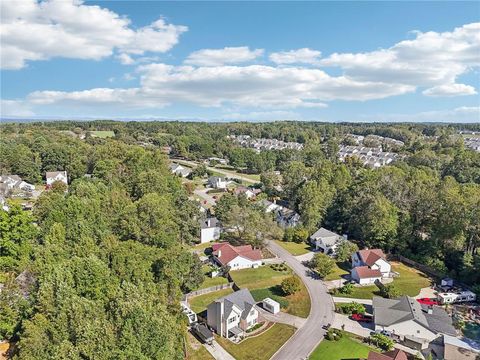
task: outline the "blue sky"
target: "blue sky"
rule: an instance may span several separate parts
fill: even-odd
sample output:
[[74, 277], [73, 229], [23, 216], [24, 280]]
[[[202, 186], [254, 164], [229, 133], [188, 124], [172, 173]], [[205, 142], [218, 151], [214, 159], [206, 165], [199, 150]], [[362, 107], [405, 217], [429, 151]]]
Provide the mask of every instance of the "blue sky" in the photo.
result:
[[78, 2], [22, 0], [22, 7], [11, 1], [2, 2], [2, 25], [1, 116], [27, 118], [86, 118], [244, 120], [259, 121], [292, 119], [326, 121], [434, 121], [479, 122], [480, 8], [479, 2], [172, 2], [136, 1]]

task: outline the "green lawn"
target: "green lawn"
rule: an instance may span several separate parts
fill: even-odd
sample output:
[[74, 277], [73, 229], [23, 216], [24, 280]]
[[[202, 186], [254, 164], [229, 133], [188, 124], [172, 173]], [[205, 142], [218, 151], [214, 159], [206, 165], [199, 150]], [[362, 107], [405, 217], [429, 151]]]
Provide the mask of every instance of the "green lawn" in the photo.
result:
[[205, 348], [192, 334], [188, 332], [186, 338], [186, 342], [187, 354], [185, 358], [187, 360], [215, 360], [212, 356]]
[[[431, 285], [431, 279], [426, 275], [419, 271], [401, 263], [396, 262], [392, 262], [392, 271], [398, 272], [400, 276], [394, 279], [393, 283], [399, 291], [401, 295], [415, 296], [419, 294], [421, 288], [427, 287]], [[349, 295], [340, 295], [344, 297], [364, 299], [372, 299], [373, 296], [379, 296], [379, 289], [375, 284], [374, 286], [355, 287], [353, 293]]]
[[269, 360], [277, 350], [292, 336], [295, 331], [295, 328], [291, 326], [282, 324], [275, 324], [260, 335], [244, 340], [239, 344], [235, 344], [224, 338], [217, 337], [217, 340], [223, 348], [231, 354], [237, 360]]
[[309, 360], [331, 360], [354, 359], [364, 359], [368, 357], [368, 352], [374, 349], [349, 337], [345, 332], [343, 336], [339, 341], [331, 341], [324, 339], [313, 352], [309, 357]]
[[115, 135], [116, 134], [112, 131], [90, 131], [90, 132], [93, 137], [104, 138], [114, 137]]
[[260, 267], [256, 269], [246, 269], [231, 271], [230, 274], [235, 283], [241, 288], [247, 288], [251, 290], [254, 289], [265, 288], [280, 284], [282, 280], [291, 275], [292, 271], [289, 269], [283, 272], [273, 270], [269, 265], [265, 265]]
[[270, 266], [266, 265], [255, 269], [246, 269], [230, 272], [235, 283], [241, 288], [247, 288], [251, 291], [252, 295], [256, 301], [260, 301], [267, 297], [269, 297], [277, 301], [281, 304], [282, 310], [290, 314], [306, 318], [310, 311], [311, 304], [309, 295], [307, 290], [303, 283], [300, 291], [293, 295], [285, 296], [279, 287], [282, 280], [292, 275], [292, 269], [281, 272], [273, 270]]
[[351, 267], [350, 263], [346, 262], [344, 263], [336, 263], [335, 266], [334, 270], [328, 275], [323, 279], [326, 281], [337, 280], [342, 278], [342, 276], [349, 274], [350, 274], [350, 267]]
[[230, 288], [226, 288], [228, 289], [221, 290], [214, 292], [202, 295], [197, 296], [189, 299], [188, 302], [192, 310], [196, 313], [200, 313], [206, 310], [207, 306], [212, 302], [217, 299], [227, 295], [234, 291]]
[[311, 251], [311, 246], [305, 243], [300, 243], [290, 242], [280, 241], [276, 240], [275, 242], [293, 255], [296, 256], [305, 254]]

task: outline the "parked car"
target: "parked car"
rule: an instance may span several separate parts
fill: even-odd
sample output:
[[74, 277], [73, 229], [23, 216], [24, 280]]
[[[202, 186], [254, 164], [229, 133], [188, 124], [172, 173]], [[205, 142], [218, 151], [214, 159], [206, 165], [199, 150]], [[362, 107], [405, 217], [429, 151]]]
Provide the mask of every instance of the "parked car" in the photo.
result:
[[369, 315], [359, 314], [352, 314], [350, 318], [355, 321], [362, 322], [371, 322], [373, 321], [373, 317]]
[[394, 335], [391, 331], [385, 330], [377, 330], [374, 332], [385, 336], [386, 336], [393, 339]]
[[191, 330], [193, 333], [205, 343], [211, 345], [214, 339], [213, 332], [204, 324], [203, 324], [196, 323], [192, 325]]
[[438, 301], [436, 299], [428, 298], [421, 298], [416, 300], [421, 304], [427, 305], [429, 306], [438, 305]]
[[329, 322], [327, 325], [323, 325], [322, 327], [324, 330], [328, 330], [331, 326], [331, 325]]

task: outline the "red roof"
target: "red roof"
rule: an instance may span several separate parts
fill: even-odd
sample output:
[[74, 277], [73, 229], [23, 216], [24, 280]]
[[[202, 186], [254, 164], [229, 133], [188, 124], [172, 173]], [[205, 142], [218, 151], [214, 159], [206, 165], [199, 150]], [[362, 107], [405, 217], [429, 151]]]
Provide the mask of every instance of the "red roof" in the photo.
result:
[[407, 356], [405, 352], [399, 349], [396, 349], [391, 351], [383, 353], [382, 354], [371, 351], [369, 352], [368, 359], [366, 360], [408, 360]]
[[381, 258], [386, 259], [385, 255], [381, 249], [371, 249], [367, 250], [359, 250], [358, 253], [361, 259], [366, 265], [370, 266], [374, 265], [377, 260]]
[[360, 267], [355, 267], [354, 269], [357, 273], [359, 278], [361, 279], [370, 278], [375, 278], [382, 277], [380, 270], [376, 269], [371, 269], [367, 266], [358, 266]]
[[217, 243], [212, 245], [213, 255], [216, 256], [222, 265], [226, 265], [238, 256], [246, 258], [252, 261], [257, 261], [262, 259], [262, 255], [260, 250], [253, 249], [251, 245], [233, 246], [227, 243]]

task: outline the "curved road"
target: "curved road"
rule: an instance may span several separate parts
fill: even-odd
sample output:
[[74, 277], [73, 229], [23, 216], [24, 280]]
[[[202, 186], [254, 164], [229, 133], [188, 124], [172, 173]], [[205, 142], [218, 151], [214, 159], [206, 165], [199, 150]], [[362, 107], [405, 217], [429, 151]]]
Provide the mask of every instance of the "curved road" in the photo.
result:
[[329, 323], [333, 323], [334, 313], [334, 304], [332, 298], [321, 280], [312, 278], [309, 269], [301, 263], [291, 254], [273, 241], [268, 241], [268, 248], [276, 255], [288, 264], [301, 279], [308, 289], [311, 301], [311, 308], [310, 313], [305, 323], [284, 345], [271, 359], [274, 360], [299, 360], [306, 359], [322, 340], [326, 331], [321, 327]]

